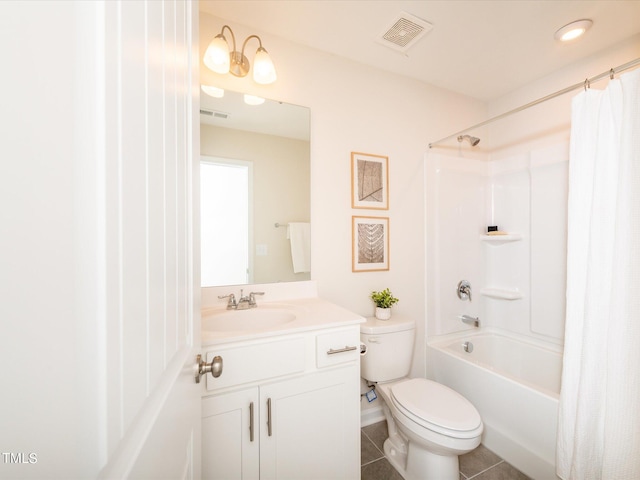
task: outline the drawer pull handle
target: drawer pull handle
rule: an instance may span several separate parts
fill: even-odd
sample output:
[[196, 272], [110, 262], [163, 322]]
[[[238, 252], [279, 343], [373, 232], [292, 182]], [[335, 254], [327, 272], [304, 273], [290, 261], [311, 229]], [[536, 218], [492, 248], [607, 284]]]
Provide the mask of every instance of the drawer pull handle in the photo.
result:
[[346, 347], [340, 349], [334, 350], [335, 349], [330, 349], [327, 351], [327, 355], [331, 355], [355, 350], [359, 347], [355, 346], [344, 346]]

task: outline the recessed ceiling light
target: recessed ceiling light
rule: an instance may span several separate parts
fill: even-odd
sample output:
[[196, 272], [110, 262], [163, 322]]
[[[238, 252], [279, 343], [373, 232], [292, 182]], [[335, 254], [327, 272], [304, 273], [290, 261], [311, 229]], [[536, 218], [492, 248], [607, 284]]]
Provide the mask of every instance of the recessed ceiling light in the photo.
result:
[[555, 38], [560, 41], [564, 42], [573, 40], [581, 36], [590, 28], [593, 23], [590, 19], [582, 19], [571, 23], [564, 26], [555, 32]]

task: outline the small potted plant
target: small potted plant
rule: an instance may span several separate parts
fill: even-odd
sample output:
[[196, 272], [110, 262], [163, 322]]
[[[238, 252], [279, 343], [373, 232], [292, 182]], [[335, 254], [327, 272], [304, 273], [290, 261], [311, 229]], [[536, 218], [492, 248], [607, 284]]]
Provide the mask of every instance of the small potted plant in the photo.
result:
[[388, 288], [387, 288], [379, 292], [375, 291], [371, 292], [370, 297], [374, 302], [376, 306], [375, 317], [381, 320], [388, 320], [391, 315], [391, 307], [400, 300], [393, 295]]

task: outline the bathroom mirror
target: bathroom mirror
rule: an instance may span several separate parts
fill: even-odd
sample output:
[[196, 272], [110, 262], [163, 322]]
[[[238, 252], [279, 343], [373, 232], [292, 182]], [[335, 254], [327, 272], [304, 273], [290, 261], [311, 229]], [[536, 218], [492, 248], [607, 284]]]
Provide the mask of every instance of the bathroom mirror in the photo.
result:
[[[201, 132], [201, 217], [202, 287], [213, 286], [310, 280], [309, 264], [301, 265], [299, 261], [300, 237], [295, 229], [310, 224], [310, 112], [308, 108], [267, 99], [246, 98], [243, 93], [226, 91], [220, 99], [202, 92], [200, 106]], [[307, 235], [302, 248], [310, 249]], [[297, 242], [292, 257], [292, 241]]]

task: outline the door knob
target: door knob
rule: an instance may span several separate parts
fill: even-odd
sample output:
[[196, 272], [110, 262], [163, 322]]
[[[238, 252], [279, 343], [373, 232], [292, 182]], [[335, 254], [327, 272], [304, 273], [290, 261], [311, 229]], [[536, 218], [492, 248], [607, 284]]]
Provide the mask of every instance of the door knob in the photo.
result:
[[207, 363], [202, 358], [201, 354], [197, 354], [197, 362], [198, 370], [195, 375], [195, 379], [196, 383], [200, 383], [201, 376], [206, 375], [206, 373], [210, 373], [215, 379], [221, 375], [223, 367], [223, 360], [221, 356], [215, 356], [211, 363]]

